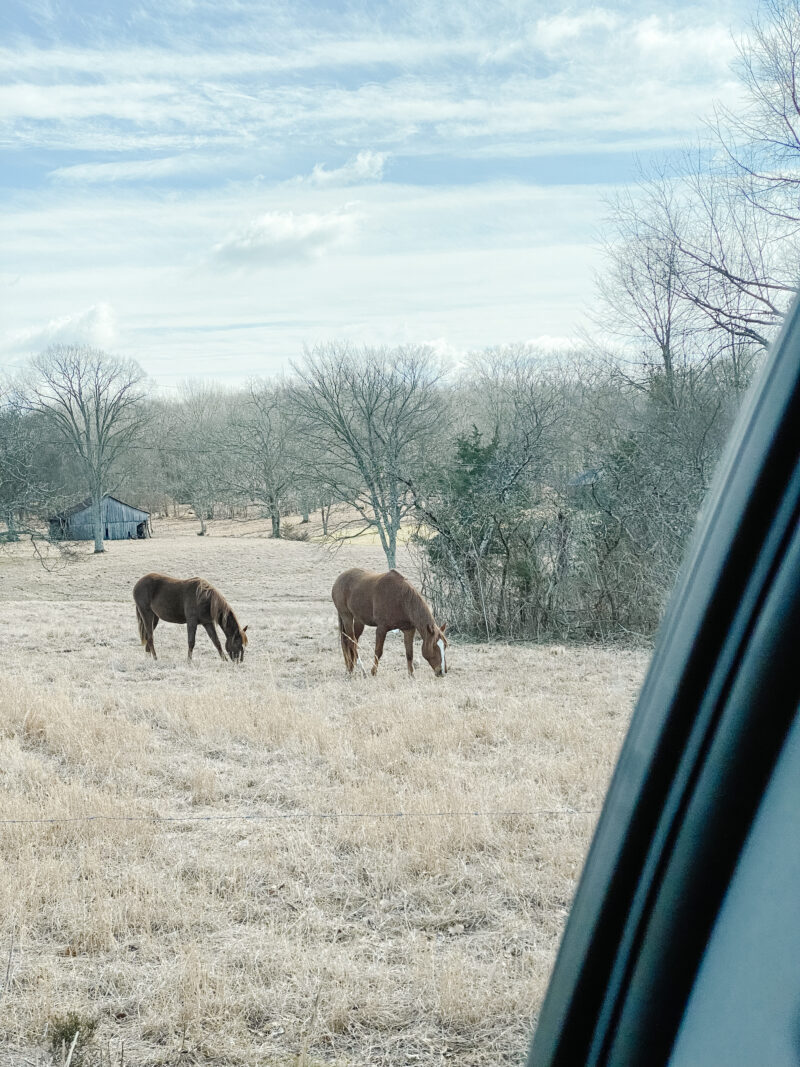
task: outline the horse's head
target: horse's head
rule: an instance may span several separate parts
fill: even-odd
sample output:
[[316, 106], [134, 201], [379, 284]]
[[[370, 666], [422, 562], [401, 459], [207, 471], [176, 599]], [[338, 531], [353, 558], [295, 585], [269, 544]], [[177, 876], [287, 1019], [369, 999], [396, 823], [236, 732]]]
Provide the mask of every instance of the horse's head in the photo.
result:
[[244, 656], [244, 648], [247, 644], [247, 640], [246, 631], [248, 627], [246, 626], [242, 628], [237, 627], [226, 635], [226, 651], [231, 661], [242, 663]]
[[437, 677], [443, 677], [447, 671], [445, 650], [448, 644], [445, 634], [447, 623], [440, 627], [434, 623], [429, 623], [422, 643], [422, 655], [430, 665]]

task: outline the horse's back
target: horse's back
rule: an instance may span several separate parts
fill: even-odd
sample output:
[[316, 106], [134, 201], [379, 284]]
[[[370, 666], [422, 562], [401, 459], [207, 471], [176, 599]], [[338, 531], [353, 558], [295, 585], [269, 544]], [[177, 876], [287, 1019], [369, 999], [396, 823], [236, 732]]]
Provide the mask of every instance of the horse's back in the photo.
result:
[[348, 604], [352, 591], [363, 583], [364, 579], [369, 577], [371, 573], [361, 568], [352, 568], [341, 573], [335, 580], [331, 590], [331, 597], [340, 614], [349, 610]]
[[196, 582], [200, 580], [196, 578], [185, 580], [175, 578], [156, 572], [150, 572], [138, 580], [133, 587], [133, 594], [135, 598], [144, 594], [150, 593], [151, 595], [162, 588], [184, 586], [189, 582]]
[[340, 615], [351, 615], [368, 625], [378, 625], [378, 621], [390, 616], [393, 618], [397, 615], [403, 587], [407, 584], [406, 579], [397, 571], [393, 569], [387, 572], [374, 572], [359, 568], [352, 568], [339, 575], [332, 588], [332, 598]]
[[160, 582], [166, 577], [155, 572], [151, 572], [138, 579], [134, 585], [133, 590], [133, 597], [138, 602], [146, 600], [153, 592]]
[[139, 606], [148, 608], [164, 621], [182, 623], [186, 622], [187, 610], [187, 599], [196, 598], [196, 590], [202, 579], [198, 578], [182, 579], [175, 578], [155, 572], [151, 572], [139, 579], [135, 584], [133, 590], [134, 599]]

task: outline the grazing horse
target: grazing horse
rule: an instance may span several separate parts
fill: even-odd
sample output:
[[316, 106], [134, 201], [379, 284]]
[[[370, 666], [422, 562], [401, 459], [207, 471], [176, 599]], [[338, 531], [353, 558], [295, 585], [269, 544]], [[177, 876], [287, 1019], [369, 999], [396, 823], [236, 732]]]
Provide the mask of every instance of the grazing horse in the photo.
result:
[[198, 623], [202, 624], [222, 659], [226, 658], [216, 631], [217, 623], [226, 635], [226, 651], [233, 662], [243, 662], [247, 626], [241, 628], [229, 604], [213, 586], [202, 578], [178, 579], [155, 573], [149, 573], [137, 581], [133, 589], [140, 638], [147, 652], [156, 659], [153, 636], [159, 620], [172, 623], [186, 624], [188, 636], [188, 658], [191, 662]]
[[358, 641], [366, 625], [376, 627], [375, 655], [371, 673], [376, 675], [387, 632], [396, 629], [403, 631], [409, 677], [413, 675], [413, 651], [415, 632], [419, 633], [422, 640], [422, 653], [438, 678], [447, 672], [445, 652], [448, 643], [445, 634], [446, 624], [438, 627], [427, 604], [417, 590], [396, 570], [392, 569], [385, 573], [373, 573], [357, 567], [341, 573], [332, 587], [332, 598], [338, 612], [341, 643], [347, 670], [351, 674], [357, 664], [366, 673], [358, 653]]

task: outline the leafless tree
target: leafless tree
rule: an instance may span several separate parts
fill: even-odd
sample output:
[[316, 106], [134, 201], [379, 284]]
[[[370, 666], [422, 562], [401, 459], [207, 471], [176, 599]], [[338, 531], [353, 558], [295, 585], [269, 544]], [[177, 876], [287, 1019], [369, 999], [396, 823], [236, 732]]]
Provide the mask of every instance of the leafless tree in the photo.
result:
[[207, 519], [212, 516], [215, 505], [231, 495], [230, 474], [235, 469], [237, 457], [229, 439], [229, 411], [228, 398], [218, 387], [201, 382], [184, 382], [180, 389], [179, 398], [161, 409], [159, 420], [161, 444], [166, 477], [174, 498], [191, 506], [200, 524], [199, 535], [207, 534]]
[[[681, 271], [683, 258], [678, 239], [669, 229], [659, 231], [643, 211], [635, 196], [628, 193], [617, 196], [612, 206], [613, 237], [605, 241], [605, 268], [598, 281], [600, 307], [593, 317], [606, 344], [614, 339], [621, 342], [621, 351], [614, 354], [613, 360], [619, 370], [623, 370], [627, 358], [633, 367], [628, 379], [633, 385], [658, 376], [663, 382], [664, 392], [671, 406], [679, 403], [678, 387], [681, 370], [689, 358], [702, 327], [692, 301], [686, 299]], [[670, 201], [665, 207], [672, 219], [678, 213]]]
[[376, 530], [390, 568], [395, 566], [398, 537], [402, 524], [412, 507], [408, 478], [420, 464], [436, 460], [437, 439], [443, 425], [443, 411], [437, 386], [439, 371], [431, 352], [426, 347], [368, 348], [357, 349], [346, 344], [332, 343], [315, 348], [295, 370], [297, 376], [290, 393], [302, 434], [313, 444], [319, 464], [319, 476], [334, 497], [349, 504], [358, 515], [358, 527]]
[[0, 541], [18, 541], [21, 532], [34, 535], [35, 524], [26, 524], [23, 516], [40, 513], [42, 509], [54, 496], [53, 484], [37, 462], [40, 443], [41, 421], [21, 409], [10, 388], [0, 386], [0, 516], [5, 523], [5, 531], [0, 533]]
[[288, 409], [286, 385], [256, 379], [248, 384], [244, 393], [236, 397], [228, 422], [228, 441], [237, 458], [230, 466], [230, 481], [237, 495], [247, 503], [261, 504], [270, 514], [273, 538], [281, 538], [281, 518], [289, 491], [297, 485], [299, 460], [298, 444]]
[[103, 553], [102, 497], [111, 488], [114, 474], [142, 427], [144, 373], [134, 361], [117, 358], [87, 346], [59, 344], [53, 346], [31, 361], [31, 379], [23, 389], [24, 407], [43, 416], [77, 458], [92, 504], [95, 552]]
[[717, 167], [708, 165], [701, 153], [686, 160], [680, 195], [675, 194], [675, 181], [660, 174], [652, 175], [640, 185], [641, 218], [655, 240], [677, 257], [675, 277], [679, 296], [704, 316], [708, 329], [713, 331], [720, 348], [730, 341], [767, 347], [796, 288], [796, 264], [787, 253], [789, 244], [797, 248], [794, 238], [772, 215], [761, 210], [743, 189], [740, 179]]
[[789, 232], [794, 232], [800, 223], [800, 33], [800, 0], [763, 0], [758, 9], [758, 16], [738, 45], [737, 72], [745, 90], [746, 103], [736, 110], [723, 106], [717, 108], [712, 126], [725, 156], [742, 182], [741, 191], [759, 209], [788, 224]]
[[735, 109], [719, 105], [710, 124], [712, 138], [671, 165], [652, 168], [622, 209], [617, 205], [614, 231], [623, 238], [635, 230], [634, 255], [646, 247], [656, 254], [657, 273], [675, 296], [701, 314], [718, 347], [768, 346], [797, 287], [800, 244], [800, 0], [764, 0], [753, 25], [739, 43], [736, 70], [744, 92], [744, 102]]

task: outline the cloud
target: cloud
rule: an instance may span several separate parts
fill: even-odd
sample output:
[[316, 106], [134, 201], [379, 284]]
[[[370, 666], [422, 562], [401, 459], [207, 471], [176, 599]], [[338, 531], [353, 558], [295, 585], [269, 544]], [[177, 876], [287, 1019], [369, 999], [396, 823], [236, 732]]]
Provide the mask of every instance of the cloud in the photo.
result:
[[114, 48], [40, 47], [29, 44], [19, 49], [0, 47], [0, 67], [9, 73], [22, 74], [44, 70], [84, 75], [89, 62], [94, 74], [106, 77], [175, 77], [196, 83], [203, 78], [238, 78], [251, 75], [292, 73], [362, 66], [377, 68], [386, 65], [407, 69], [440, 61], [480, 59], [492, 59], [484, 40], [477, 38], [426, 40], [415, 34], [345, 36], [334, 33], [309, 45], [306, 40], [286, 40], [282, 48], [272, 37], [233, 50], [224, 41], [214, 50], [198, 48], [188, 51], [176, 41], [170, 48], [137, 48], [121, 46]]
[[[704, 9], [598, 0], [589, 5], [498, 3], [439, 4], [425, 0], [367, 10], [364, 5], [299, 5], [288, 0], [142, 0], [97, 22], [73, 17], [63, 0], [30, 0], [48, 14], [52, 30], [8, 36], [0, 50], [0, 123], [11, 160], [0, 209], [6, 260], [23, 279], [11, 293], [8, 275], [0, 277], [4, 318], [0, 349], [23, 355], [57, 339], [120, 347], [106, 299], [126, 326], [121, 344], [163, 375], [183, 375], [201, 359], [210, 374], [258, 373], [263, 358], [276, 365], [305, 344], [350, 331], [366, 342], [428, 339], [441, 355], [530, 336], [568, 337], [579, 329], [576, 309], [588, 301], [599, 260], [592, 243], [606, 209], [596, 182], [628, 181], [627, 160], [582, 161], [581, 155], [674, 148], [694, 133], [715, 98], [738, 99], [727, 64], [736, 51], [727, 24], [745, 18], [716, 2]], [[265, 324], [221, 335], [213, 329], [218, 322]], [[555, 156], [526, 166], [519, 158]]]
[[7, 339], [6, 346], [13, 351], [36, 352], [56, 343], [75, 344], [85, 344], [100, 348], [108, 348], [116, 343], [118, 334], [115, 312], [109, 304], [100, 302], [82, 311], [52, 319], [42, 326], [37, 326], [13, 332]]
[[693, 10], [665, 15], [646, 15], [633, 19], [625, 19], [617, 12], [602, 8], [592, 8], [578, 15], [560, 14], [539, 19], [530, 38], [533, 47], [548, 56], [567, 63], [577, 72], [600, 73], [611, 82], [627, 82], [644, 74], [655, 76], [665, 75], [672, 81], [687, 76], [694, 82], [703, 83], [711, 76], [725, 75], [736, 52], [736, 46], [727, 24], [715, 20], [711, 13], [700, 22]]
[[562, 13], [541, 19], [537, 22], [534, 40], [537, 46], [548, 48], [558, 48], [571, 45], [575, 40], [591, 32], [598, 30], [607, 32], [616, 29], [619, 24], [619, 16], [607, 10], [594, 8], [577, 15], [571, 15]]
[[319, 186], [340, 186], [381, 180], [386, 160], [388, 154], [367, 150], [363, 150], [341, 167], [329, 170], [322, 164], [315, 165], [309, 179], [312, 184]]
[[584, 347], [585, 343], [579, 335], [563, 335], [541, 334], [527, 339], [524, 343], [543, 352], [557, 354], [562, 352]]
[[[248, 157], [266, 145], [270, 159], [290, 157], [293, 146], [305, 162], [310, 150], [323, 160], [325, 151], [354, 152], [366, 142], [397, 155], [447, 153], [456, 142], [461, 152], [512, 133], [519, 145], [539, 143], [552, 129], [601, 141], [609, 135], [632, 129], [652, 135], [670, 129], [674, 141], [697, 129], [697, 116], [708, 110], [714, 97], [730, 99], [729, 65], [736, 48], [727, 25], [710, 10], [700, 18], [695, 9], [630, 17], [605, 7], [584, 10], [511, 20], [475, 12], [445, 35], [445, 17], [415, 24], [408, 18], [381, 34], [357, 24], [302, 34], [303, 17], [292, 15], [266, 43], [262, 26], [245, 45], [229, 27], [204, 43], [189, 41], [175, 47], [130, 48], [118, 40], [108, 47], [0, 48], [0, 65], [13, 76], [0, 90], [0, 116], [8, 125], [7, 143], [92, 153], [120, 150], [173, 157], [212, 145], [226, 153], [219, 166], [236, 151]], [[306, 181], [319, 188], [379, 180], [387, 157], [384, 151], [361, 151], [338, 169], [318, 164]], [[75, 180], [135, 180], [137, 173], [122, 163], [120, 171], [74, 171]], [[180, 166], [160, 160], [140, 161], [143, 179], [180, 173]], [[342, 62], [353, 72], [346, 80], [332, 76]], [[652, 100], [650, 112], [639, 105], [644, 92]], [[89, 155], [84, 166], [106, 166]]]
[[462, 365], [467, 355], [467, 349], [454, 344], [445, 337], [437, 337], [422, 341], [423, 346], [429, 348], [436, 359], [449, 367], [458, 366]]
[[64, 83], [51, 85], [21, 82], [0, 86], [0, 117], [9, 120], [21, 118], [39, 121], [77, 121], [101, 117], [146, 124], [154, 119], [161, 120], [166, 116], [173, 118], [185, 118], [188, 110], [170, 82], [127, 82], [112, 80], [105, 83], [85, 85]]
[[269, 265], [280, 262], [305, 261], [319, 257], [351, 236], [357, 225], [358, 217], [350, 205], [341, 210], [325, 213], [297, 214], [291, 211], [270, 211], [252, 220], [244, 230], [233, 234], [213, 248], [215, 258], [236, 265]]
[[96, 183], [102, 182], [145, 181], [156, 180], [173, 176], [212, 169], [218, 165], [218, 161], [203, 157], [192, 156], [187, 154], [156, 159], [80, 164], [56, 168], [50, 172], [50, 177], [62, 181]]

